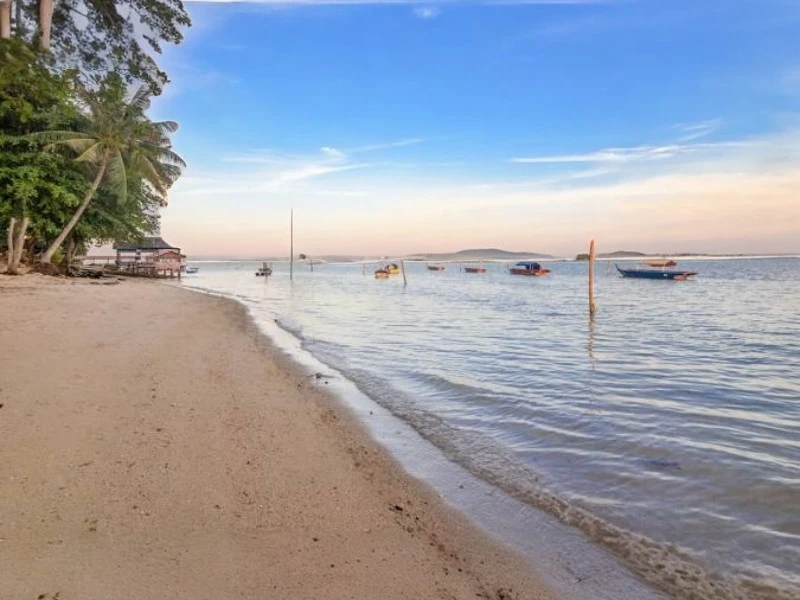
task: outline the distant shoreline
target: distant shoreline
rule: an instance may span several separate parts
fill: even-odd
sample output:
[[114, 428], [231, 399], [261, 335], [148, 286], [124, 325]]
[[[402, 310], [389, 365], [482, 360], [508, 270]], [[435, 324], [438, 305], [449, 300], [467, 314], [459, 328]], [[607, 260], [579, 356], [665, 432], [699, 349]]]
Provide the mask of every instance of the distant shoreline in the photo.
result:
[[[372, 264], [394, 260], [403, 260], [409, 263], [425, 263], [429, 262], [444, 263], [469, 263], [476, 262], [511, 263], [528, 258], [541, 262], [585, 262], [572, 257], [551, 257], [521, 256], [512, 258], [481, 258], [459, 259], [431, 259], [416, 257], [408, 258], [402, 257], [389, 259], [385, 258], [355, 258], [348, 260], [329, 260], [325, 255], [314, 259], [316, 264], [320, 263], [331, 264]], [[635, 256], [598, 256], [596, 260], [601, 261], [613, 261], [624, 262], [660, 259], [670, 259], [682, 261], [694, 261], [776, 259], [800, 259], [800, 253], [795, 254], [715, 255], [658, 254]], [[207, 257], [189, 258], [189, 263], [259, 263], [265, 262], [280, 263], [290, 263], [289, 258], [284, 256], [268, 258], [243, 258]], [[303, 264], [308, 262], [295, 260], [295, 264]], [[91, 259], [91, 254], [86, 257]]]

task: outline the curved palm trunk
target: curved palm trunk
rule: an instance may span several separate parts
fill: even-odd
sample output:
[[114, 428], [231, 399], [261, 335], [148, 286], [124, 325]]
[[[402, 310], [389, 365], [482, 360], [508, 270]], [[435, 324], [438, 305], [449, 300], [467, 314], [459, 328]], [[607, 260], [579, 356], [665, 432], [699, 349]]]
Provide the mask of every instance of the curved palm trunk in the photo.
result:
[[90, 189], [87, 193], [83, 201], [70, 220], [61, 232], [51, 244], [42, 256], [40, 262], [44, 265], [52, 265], [52, 257], [73, 229], [83, 214], [93, 198], [102, 180], [108, 165], [109, 159], [108, 154], [105, 154], [102, 162], [96, 176]]
[[46, 51], [50, 50], [51, 30], [52, 18], [54, 5], [52, 0], [39, 0], [38, 9], [38, 17], [40, 34], [39, 45], [40, 50]]

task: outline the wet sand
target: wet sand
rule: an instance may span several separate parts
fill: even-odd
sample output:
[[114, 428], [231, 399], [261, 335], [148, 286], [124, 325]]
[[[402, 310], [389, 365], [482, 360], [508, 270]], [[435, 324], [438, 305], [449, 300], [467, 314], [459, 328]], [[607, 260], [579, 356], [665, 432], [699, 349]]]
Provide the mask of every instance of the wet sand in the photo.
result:
[[305, 376], [263, 338], [235, 302], [144, 281], [128, 280], [116, 286], [31, 276], [0, 279], [0, 563], [0, 599], [211, 598], [395, 599], [556, 599], [522, 560], [442, 504], [433, 492], [408, 476], [363, 431], [346, 409], [325, 392], [324, 381]]

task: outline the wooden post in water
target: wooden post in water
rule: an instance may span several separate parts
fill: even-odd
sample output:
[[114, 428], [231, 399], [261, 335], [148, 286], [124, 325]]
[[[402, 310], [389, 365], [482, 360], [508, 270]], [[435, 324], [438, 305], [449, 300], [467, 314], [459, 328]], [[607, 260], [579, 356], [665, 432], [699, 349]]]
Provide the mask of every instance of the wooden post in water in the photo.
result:
[[293, 260], [294, 256], [293, 251], [293, 208], [290, 211], [290, 281], [294, 280], [293, 279]]
[[589, 253], [589, 312], [590, 316], [594, 316], [596, 310], [596, 306], [594, 300], [594, 279], [595, 257], [595, 242], [593, 238], [590, 242]]
[[404, 286], [405, 288], [407, 285], [407, 281], [406, 274], [404, 266], [404, 262], [401, 258], [400, 262], [401, 270], [403, 276]]

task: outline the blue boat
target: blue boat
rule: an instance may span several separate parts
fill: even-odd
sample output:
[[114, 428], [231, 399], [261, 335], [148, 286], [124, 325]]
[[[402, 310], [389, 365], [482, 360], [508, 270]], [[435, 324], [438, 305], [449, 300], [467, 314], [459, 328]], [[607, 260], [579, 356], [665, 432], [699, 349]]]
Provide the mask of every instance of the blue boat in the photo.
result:
[[622, 269], [615, 263], [616, 268], [623, 277], [665, 280], [685, 280], [693, 276], [697, 275], [697, 271], [692, 271], [659, 269], [642, 269], [638, 268]]

